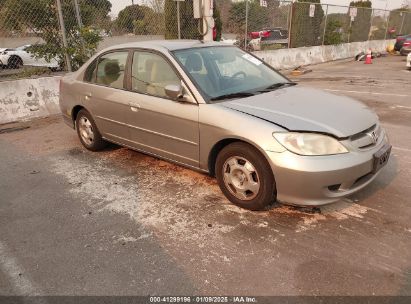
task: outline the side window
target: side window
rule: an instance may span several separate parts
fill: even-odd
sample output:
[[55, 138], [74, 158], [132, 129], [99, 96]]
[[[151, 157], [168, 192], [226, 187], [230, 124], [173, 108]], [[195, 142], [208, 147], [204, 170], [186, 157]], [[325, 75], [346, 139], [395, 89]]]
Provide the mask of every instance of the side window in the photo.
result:
[[124, 77], [126, 62], [127, 62], [128, 52], [123, 51], [121, 52], [115, 52], [104, 55], [100, 57], [98, 63], [97, 68], [97, 72], [96, 83], [115, 88], [122, 89], [124, 88]]
[[84, 75], [84, 81], [89, 82], [95, 82], [95, 78], [97, 65], [97, 59], [93, 61], [87, 68]]
[[156, 54], [150, 53], [148, 52], [136, 51], [133, 56], [132, 75], [132, 90], [139, 93], [147, 94], [165, 98], [168, 98], [165, 92], [165, 87], [172, 84], [176, 85], [180, 83], [180, 79], [167, 61], [162, 57]]

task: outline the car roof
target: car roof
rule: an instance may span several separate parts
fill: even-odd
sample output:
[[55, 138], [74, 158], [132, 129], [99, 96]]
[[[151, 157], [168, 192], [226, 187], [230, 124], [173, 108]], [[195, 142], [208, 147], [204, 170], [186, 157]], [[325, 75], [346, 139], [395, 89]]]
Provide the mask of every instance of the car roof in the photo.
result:
[[201, 47], [218, 46], [227, 46], [227, 44], [220, 42], [205, 42], [198, 40], [150, 40], [148, 41], [134, 42], [116, 45], [105, 49], [104, 51], [113, 49], [132, 48], [141, 48], [159, 50], [163, 50], [161, 51], [167, 50], [172, 51], [182, 49], [197, 48]]

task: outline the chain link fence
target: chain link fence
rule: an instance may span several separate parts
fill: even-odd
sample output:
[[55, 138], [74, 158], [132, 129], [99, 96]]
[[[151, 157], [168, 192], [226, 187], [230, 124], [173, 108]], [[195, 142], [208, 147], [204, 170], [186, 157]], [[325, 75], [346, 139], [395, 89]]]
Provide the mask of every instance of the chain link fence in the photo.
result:
[[[75, 70], [97, 51], [108, 46], [129, 42], [156, 39], [200, 39], [203, 31], [202, 19], [193, 19], [193, 0], [178, 1], [172, 0], [127, 0], [123, 1], [99, 0], [0, 0], [0, 77], [17, 74], [21, 77], [27, 77], [33, 74], [53, 73], [57, 71]], [[352, 7], [297, 1], [260, 0], [213, 0], [215, 24], [213, 35], [215, 39], [251, 50], [269, 50], [309, 46], [330, 45], [352, 42], [395, 38], [398, 34], [411, 34], [411, 8], [398, 9], [390, 11], [359, 7]]]

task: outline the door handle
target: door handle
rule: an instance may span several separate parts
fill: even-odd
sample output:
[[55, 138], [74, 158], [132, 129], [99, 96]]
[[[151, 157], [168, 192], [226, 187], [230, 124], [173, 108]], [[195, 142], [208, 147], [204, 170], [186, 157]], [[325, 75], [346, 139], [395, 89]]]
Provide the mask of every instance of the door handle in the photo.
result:
[[85, 99], [87, 100], [91, 100], [90, 99], [92, 96], [92, 94], [90, 93], [86, 93], [85, 95]]
[[140, 110], [141, 106], [139, 104], [130, 102], [129, 104], [131, 109], [131, 111], [136, 112], [138, 112]]

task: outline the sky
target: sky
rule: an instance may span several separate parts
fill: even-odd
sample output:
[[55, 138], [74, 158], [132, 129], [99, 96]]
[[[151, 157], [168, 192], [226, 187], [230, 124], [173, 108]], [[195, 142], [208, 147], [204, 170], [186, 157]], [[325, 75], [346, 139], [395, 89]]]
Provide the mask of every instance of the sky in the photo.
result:
[[[388, 9], [392, 9], [399, 8], [404, 1], [405, 0], [372, 0], [373, 5], [373, 8], [382, 9], [383, 9], [387, 6]], [[109, 0], [112, 4], [112, 8], [111, 15], [112, 17], [116, 17], [118, 14], [118, 12], [127, 6], [132, 4], [132, 0]], [[349, 4], [351, 0], [321, 0], [321, 3], [326, 4], [345, 5], [349, 5]], [[141, 4], [145, 1], [143, 0], [134, 0], [135, 4]], [[227, 0], [225, 1], [229, 1], [231, 0]]]

